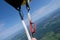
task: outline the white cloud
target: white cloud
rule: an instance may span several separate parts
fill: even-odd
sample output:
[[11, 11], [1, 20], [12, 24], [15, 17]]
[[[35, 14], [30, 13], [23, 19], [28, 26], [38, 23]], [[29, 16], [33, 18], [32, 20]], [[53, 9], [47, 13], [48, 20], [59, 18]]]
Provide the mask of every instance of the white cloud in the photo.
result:
[[7, 29], [0, 33], [0, 40], [2, 40], [15, 33], [15, 35], [18, 30], [21, 30], [22, 27], [20, 25], [22, 24], [19, 23], [17, 24], [16, 24], [10, 28]]
[[0, 27], [3, 27], [4, 25], [5, 24], [0, 24]]
[[1, 33], [4, 28], [5, 24], [4, 23], [0, 23], [0, 31]]
[[32, 19], [35, 20], [36, 20], [43, 17], [43, 16], [47, 16], [48, 14], [59, 8], [60, 8], [60, 0], [51, 0], [53, 1], [48, 4], [49, 5], [43, 6], [43, 7], [38, 9], [32, 13]]

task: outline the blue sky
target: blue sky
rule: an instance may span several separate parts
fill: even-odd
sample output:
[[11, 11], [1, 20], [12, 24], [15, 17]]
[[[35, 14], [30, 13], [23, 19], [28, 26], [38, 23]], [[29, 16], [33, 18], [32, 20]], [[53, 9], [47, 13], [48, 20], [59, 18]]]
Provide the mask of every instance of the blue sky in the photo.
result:
[[[22, 29], [24, 29], [23, 26], [21, 22], [21, 20], [19, 16], [18, 11], [14, 9], [11, 5], [7, 4], [4, 0], [0, 0], [0, 39], [2, 40], [13, 34], [14, 34]], [[32, 2], [30, 4], [31, 10], [31, 14], [33, 21], [35, 21], [39, 19], [39, 18], [43, 18], [42, 17], [47, 15], [51, 12], [52, 12], [57, 9], [60, 8], [60, 0], [32, 0]], [[24, 15], [24, 19], [27, 25], [28, 25], [27, 22], [28, 24], [27, 11], [26, 9], [25, 6], [22, 6], [22, 8]], [[12, 32], [12, 30], [13, 30], [13, 31]]]

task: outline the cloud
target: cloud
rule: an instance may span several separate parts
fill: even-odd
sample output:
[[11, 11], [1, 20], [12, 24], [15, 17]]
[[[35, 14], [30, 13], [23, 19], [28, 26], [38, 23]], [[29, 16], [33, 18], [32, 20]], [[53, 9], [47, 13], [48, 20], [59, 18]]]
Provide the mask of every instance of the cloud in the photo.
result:
[[2, 27], [6, 24], [2, 24], [1, 22], [0, 27]]
[[4, 23], [0, 23], [0, 31], [1, 33], [4, 28], [5, 24]]
[[46, 16], [50, 13], [59, 8], [60, 8], [60, 4], [59, 6], [60, 2], [60, 0], [52, 0], [48, 5], [44, 6], [43, 7], [38, 9], [32, 13], [32, 19], [36, 21], [37, 20], [40, 18], [43, 18], [41, 17]]
[[19, 29], [20, 31], [22, 27], [19, 26], [22, 24], [19, 23], [17, 24], [16, 24], [10, 28], [9, 28], [5, 30], [0, 33], [0, 40], [3, 40], [11, 35], [15, 33], [16, 35], [16, 31], [17, 33]]

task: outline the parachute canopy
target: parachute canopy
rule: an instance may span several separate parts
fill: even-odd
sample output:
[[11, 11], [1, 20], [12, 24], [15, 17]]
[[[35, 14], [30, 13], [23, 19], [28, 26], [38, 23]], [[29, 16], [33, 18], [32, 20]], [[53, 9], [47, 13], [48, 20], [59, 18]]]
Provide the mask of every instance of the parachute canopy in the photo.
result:
[[[18, 9], [21, 5], [25, 5], [27, 1], [28, 0], [5, 0], [5, 1], [16, 9], [18, 10]], [[30, 1], [31, 1], [32, 0], [30, 0]]]

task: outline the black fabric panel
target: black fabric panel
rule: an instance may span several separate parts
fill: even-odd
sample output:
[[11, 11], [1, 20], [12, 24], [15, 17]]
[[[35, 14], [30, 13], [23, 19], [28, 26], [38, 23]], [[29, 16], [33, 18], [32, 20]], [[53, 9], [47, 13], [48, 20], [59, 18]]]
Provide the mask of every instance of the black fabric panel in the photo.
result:
[[16, 9], [18, 10], [18, 9], [21, 5], [23, 1], [24, 0], [4, 0]]

